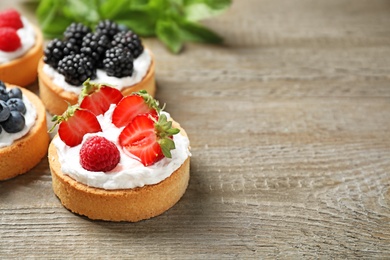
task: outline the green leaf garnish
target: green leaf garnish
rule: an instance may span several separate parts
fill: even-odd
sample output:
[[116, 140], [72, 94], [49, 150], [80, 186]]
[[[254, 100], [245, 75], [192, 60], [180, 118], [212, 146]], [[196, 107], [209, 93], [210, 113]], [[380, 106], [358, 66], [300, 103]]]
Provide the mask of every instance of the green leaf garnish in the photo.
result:
[[181, 36], [181, 32], [179, 28], [175, 22], [173, 21], [165, 20], [167, 21], [161, 20], [157, 22], [156, 33], [158, 37], [173, 53], [177, 53], [182, 49], [183, 45], [182, 39]]
[[186, 0], [185, 3], [185, 15], [188, 20], [194, 21], [198, 21], [203, 19], [207, 19], [214, 16], [218, 15], [225, 11], [231, 4], [232, 0]]
[[149, 37], [156, 36], [174, 53], [179, 53], [186, 42], [196, 42], [218, 44], [222, 43], [222, 39], [219, 35], [203, 26], [198, 21], [203, 19], [207, 19], [220, 14], [225, 11], [231, 4], [232, 0], [86, 0], [82, 1], [78, 0], [39, 0], [39, 4], [36, 10], [36, 14], [42, 30], [47, 38], [61, 37], [65, 29], [73, 22], [80, 22], [92, 28], [101, 20], [105, 19], [109, 19], [126, 26], [142, 37]]

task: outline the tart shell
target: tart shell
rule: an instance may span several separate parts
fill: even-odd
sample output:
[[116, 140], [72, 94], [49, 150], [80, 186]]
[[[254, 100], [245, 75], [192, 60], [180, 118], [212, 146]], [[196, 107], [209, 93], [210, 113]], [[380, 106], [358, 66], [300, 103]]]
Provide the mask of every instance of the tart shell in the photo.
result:
[[[72, 92], [66, 91], [52, 82], [51, 78], [44, 73], [43, 70], [44, 63], [43, 58], [39, 61], [38, 68], [38, 76], [39, 82], [40, 96], [49, 113], [55, 115], [59, 115], [63, 113], [68, 107], [68, 103], [72, 105], [77, 103], [78, 99], [78, 95]], [[133, 92], [136, 92], [140, 90], [146, 90], [150, 95], [154, 97], [156, 89], [155, 76], [155, 61], [152, 55], [152, 61], [148, 71], [144, 78], [138, 83], [132, 86], [126, 87], [121, 90], [124, 96], [129, 95]]]
[[[61, 165], [59, 161], [56, 147], [52, 142], [49, 147], [49, 162], [52, 178], [52, 184], [54, 192], [60, 200], [64, 207], [75, 213], [82, 215], [94, 220], [119, 221], [135, 222], [153, 217], [162, 214], [178, 202], [185, 192], [190, 178], [190, 157], [187, 158], [183, 164], [166, 179], [157, 184], [129, 189], [108, 190], [87, 186], [77, 181], [65, 174], [61, 170]], [[184, 130], [180, 131], [185, 134]]]
[[47, 153], [47, 148], [49, 144], [50, 138], [47, 130], [46, 111], [40, 99], [33, 93], [25, 89], [21, 88], [23, 95], [25, 95], [36, 108], [37, 116], [35, 124], [25, 136], [15, 141], [9, 146], [0, 148], [0, 180], [5, 180], [24, 173], [28, 171], [38, 164]]
[[36, 80], [37, 76], [37, 69], [38, 63], [41, 58], [43, 54], [43, 36], [40, 30], [35, 26], [34, 27], [36, 37], [36, 41], [35, 45], [22, 56], [11, 61], [6, 63], [0, 64], [0, 79], [5, 82], [19, 86], [25, 87], [32, 83]]

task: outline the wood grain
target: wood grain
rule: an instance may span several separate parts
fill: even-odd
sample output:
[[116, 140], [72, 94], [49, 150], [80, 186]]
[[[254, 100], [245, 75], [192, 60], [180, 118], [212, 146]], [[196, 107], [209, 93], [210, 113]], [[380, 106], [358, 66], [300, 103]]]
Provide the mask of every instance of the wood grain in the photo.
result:
[[[50, 174], [46, 159], [26, 175], [0, 183], [0, 256], [4, 258], [68, 258], [211, 259], [251, 258], [272, 259], [385, 259], [390, 257], [390, 8], [390, 2], [385, 0], [335, 0], [321, 1], [299, 0], [242, 0], [234, 2], [230, 10], [219, 17], [203, 22], [225, 37], [225, 46], [188, 44], [181, 55], [172, 55], [155, 39], [144, 40], [156, 55], [157, 97], [172, 115], [187, 131], [191, 141], [192, 153], [191, 178], [188, 190], [179, 203], [163, 215], [150, 220], [132, 224], [93, 221], [74, 215], [62, 207], [52, 191]], [[0, 6], [13, 5], [2, 1]], [[37, 86], [33, 84], [32, 89], [38, 92]]]

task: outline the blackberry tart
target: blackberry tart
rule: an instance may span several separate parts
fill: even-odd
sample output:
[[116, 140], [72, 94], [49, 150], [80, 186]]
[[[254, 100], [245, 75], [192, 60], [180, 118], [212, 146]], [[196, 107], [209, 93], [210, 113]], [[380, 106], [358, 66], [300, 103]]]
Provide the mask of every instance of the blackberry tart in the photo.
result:
[[40, 95], [48, 111], [52, 114], [62, 114], [67, 108], [69, 104], [76, 104], [84, 81], [88, 79], [98, 83], [109, 82], [125, 95], [144, 89], [154, 97], [156, 87], [155, 80], [155, 63], [151, 51], [144, 46], [137, 34], [109, 20], [104, 20], [99, 22], [93, 30], [80, 23], [73, 23], [65, 30], [63, 39], [55, 39], [48, 43], [44, 51], [44, 56], [40, 61], [38, 67], [38, 74], [40, 90]]
[[[43, 39], [42, 32], [35, 26], [28, 21], [25, 17], [21, 16], [19, 12], [13, 9], [9, 9], [1, 12], [0, 15], [0, 79], [6, 82], [20, 86], [25, 87], [35, 81], [37, 77], [37, 66], [43, 52]], [[18, 73], [18, 71], [23, 71], [23, 73]]]
[[24, 173], [28, 171], [38, 164], [47, 153], [47, 149], [49, 142], [49, 136], [47, 132], [46, 115], [45, 107], [37, 96], [28, 90], [12, 85], [6, 85], [0, 81], [0, 174], [0, 180], [5, 180]]

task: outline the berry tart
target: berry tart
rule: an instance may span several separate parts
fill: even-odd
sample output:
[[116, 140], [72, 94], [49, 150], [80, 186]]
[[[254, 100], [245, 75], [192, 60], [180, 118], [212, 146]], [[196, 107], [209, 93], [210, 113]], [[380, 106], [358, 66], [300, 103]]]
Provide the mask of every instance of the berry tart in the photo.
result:
[[43, 157], [47, 154], [47, 150], [49, 143], [49, 136], [47, 132], [46, 115], [45, 108], [39, 98], [34, 94], [26, 89], [10, 85], [6, 86], [3, 82], [0, 81], [0, 180], [5, 180], [27, 172], [40, 162]]
[[58, 127], [58, 132], [49, 146], [49, 161], [52, 177], [52, 183], [54, 192], [64, 206], [72, 212], [97, 220], [134, 222], [150, 218], [162, 214], [179, 201], [188, 186], [190, 162], [189, 140], [185, 132], [178, 123], [173, 120], [168, 113], [159, 108], [157, 101], [145, 91], [136, 92], [125, 97], [117, 89], [104, 85], [99, 85], [86, 82], [80, 102], [70, 107], [62, 115], [52, 117]]
[[[34, 82], [37, 77], [37, 69], [38, 63], [43, 53], [43, 37], [41, 32], [37, 27], [33, 25], [24, 17], [20, 15], [18, 11], [12, 9], [0, 12], [0, 79], [8, 83], [24, 87]], [[15, 73], [19, 71], [23, 71], [23, 73]]]
[[153, 97], [155, 92], [155, 68], [153, 56], [150, 50], [143, 46], [142, 42], [137, 34], [109, 20], [104, 20], [99, 22], [93, 31], [88, 27], [80, 23], [73, 23], [65, 30], [63, 40], [55, 39], [48, 43], [45, 49], [43, 58], [40, 62], [38, 68], [40, 91], [40, 95], [48, 111], [52, 114], [62, 114], [67, 108], [69, 104], [76, 104], [82, 88], [82, 83], [88, 79], [101, 83], [109, 82], [125, 95], [144, 89]]

